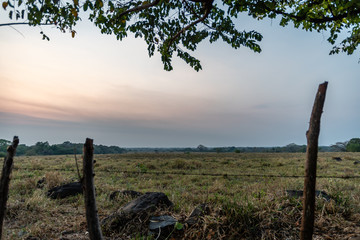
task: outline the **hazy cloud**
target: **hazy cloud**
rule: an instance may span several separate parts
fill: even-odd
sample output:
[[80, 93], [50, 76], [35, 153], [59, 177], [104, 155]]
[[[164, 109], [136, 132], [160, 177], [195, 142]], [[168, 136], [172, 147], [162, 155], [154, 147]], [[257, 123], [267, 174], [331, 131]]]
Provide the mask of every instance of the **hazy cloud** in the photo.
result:
[[158, 56], [148, 59], [145, 45], [141, 40], [130, 37], [122, 42], [116, 41], [113, 36], [99, 35], [90, 24], [80, 23], [77, 29], [78, 34], [75, 39], [59, 33], [57, 29], [45, 28], [52, 41], [42, 41], [37, 29], [21, 27], [24, 38], [11, 29], [1, 28], [0, 82], [2, 93], [0, 97], [0, 138], [11, 139], [13, 135], [18, 134], [22, 142], [30, 144], [39, 141], [58, 143], [65, 141], [83, 142], [86, 137], [93, 137], [96, 143], [126, 146], [194, 146], [201, 144], [209, 146], [268, 146], [285, 145], [292, 142], [304, 145], [312, 106], [318, 84], [324, 81], [330, 81], [322, 121], [320, 144], [329, 144], [360, 136], [358, 104], [360, 100], [358, 92], [360, 88], [358, 56], [328, 56], [331, 46], [327, 43], [322, 34], [306, 32], [296, 29], [279, 27], [274, 23], [253, 21], [246, 17], [239, 22], [239, 29], [255, 29], [264, 34], [261, 54], [256, 54], [245, 48], [235, 50], [221, 42], [213, 44], [202, 43], [194, 54], [202, 61], [204, 71], [196, 72], [178, 59], [174, 59], [175, 71], [165, 72]]

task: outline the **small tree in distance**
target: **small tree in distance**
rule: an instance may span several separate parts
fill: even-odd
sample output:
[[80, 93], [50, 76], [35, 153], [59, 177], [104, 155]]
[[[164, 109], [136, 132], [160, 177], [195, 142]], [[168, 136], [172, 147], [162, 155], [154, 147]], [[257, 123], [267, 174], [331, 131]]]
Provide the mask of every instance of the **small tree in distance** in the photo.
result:
[[331, 144], [331, 149], [336, 152], [344, 152], [346, 151], [346, 147], [348, 143], [348, 141], [344, 141], [346, 142], [337, 142], [336, 144], [332, 145]]
[[[235, 49], [244, 46], [256, 52], [262, 52], [259, 43], [262, 39], [262, 34], [252, 30], [248, 31], [239, 30], [235, 27], [236, 19], [240, 14], [245, 13], [250, 17], [260, 20], [267, 18], [273, 19], [279, 17], [281, 26], [285, 26], [292, 22], [294, 27], [312, 31], [329, 31], [330, 35], [327, 40], [333, 47], [329, 54], [342, 52], [353, 54], [360, 42], [360, 2], [356, 0], [338, 0], [332, 1], [326, 0], [306, 1], [294, 0], [287, 1], [253, 0], [156, 0], [149, 1], [129, 0], [42, 0], [2, 0], [2, 7], [12, 21], [8, 23], [0, 23], [0, 26], [23, 24], [32, 26], [47, 25], [53, 25], [63, 32], [69, 32], [74, 38], [76, 34], [75, 27], [81, 16], [85, 16], [98, 27], [103, 34], [114, 34], [118, 40], [122, 40], [130, 33], [145, 40], [149, 56], [153, 56], [156, 50], [160, 53], [165, 70], [172, 70], [171, 60], [174, 54], [183, 60], [197, 71], [201, 69], [200, 61], [189, 53], [195, 50], [199, 43], [206, 39], [212, 43], [220, 39], [227, 43]], [[337, 42], [341, 33], [347, 33], [346, 37]], [[48, 36], [41, 31], [43, 38], [49, 40]]]

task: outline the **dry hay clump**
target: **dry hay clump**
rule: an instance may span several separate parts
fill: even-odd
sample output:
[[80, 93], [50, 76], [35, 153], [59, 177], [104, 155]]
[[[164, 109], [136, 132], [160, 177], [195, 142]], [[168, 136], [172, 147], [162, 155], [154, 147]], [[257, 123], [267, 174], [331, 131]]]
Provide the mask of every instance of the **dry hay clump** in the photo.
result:
[[210, 206], [210, 214], [204, 216], [195, 224], [184, 230], [184, 239], [296, 239], [291, 237], [298, 234], [299, 228], [297, 225], [299, 214], [297, 209], [293, 214], [288, 215], [288, 210], [296, 208], [298, 206], [288, 205], [289, 206], [284, 205], [283, 210], [269, 209], [262, 209], [248, 204], [246, 205], [242, 205], [235, 203], [229, 203], [221, 207], [217, 206]]
[[[251, 204], [242, 205], [237, 203], [229, 203], [222, 206], [210, 206], [209, 214], [201, 217], [197, 223], [191, 226], [185, 226], [183, 233], [179, 239], [279, 239], [295, 240], [300, 239], [300, 231], [302, 211], [302, 203], [300, 199], [286, 198], [281, 199], [268, 203], [256, 206]], [[339, 240], [350, 239], [353, 237], [360, 236], [360, 214], [349, 214], [348, 208], [338, 204], [334, 200], [326, 201], [322, 199], [317, 199], [317, 207], [315, 215], [314, 239], [321, 240]]]
[[[291, 236], [297, 236], [299, 231], [297, 224], [300, 214], [298, 210], [292, 215], [288, 215], [290, 208], [297, 208], [296, 204], [292, 206], [290, 203], [281, 210], [268, 212], [264, 209], [260, 209], [247, 205], [246, 206], [233, 203], [229, 203], [222, 206], [215, 204], [206, 204], [206, 208], [203, 215], [189, 221], [190, 218], [183, 213], [179, 213], [175, 214], [169, 211], [157, 211], [151, 215], [153, 216], [170, 215], [177, 219], [179, 223], [183, 226], [178, 229], [174, 228], [167, 231], [169, 232], [158, 239], [192, 239], [297, 239]], [[105, 236], [111, 239], [137, 239], [140, 237], [149, 237], [149, 230], [150, 216], [143, 213], [135, 216], [131, 216], [131, 220], [120, 224], [122, 228], [118, 228], [116, 232], [104, 232]], [[149, 239], [156, 238], [153, 234]]]
[[50, 189], [60, 185], [66, 182], [67, 181], [65, 177], [60, 173], [62, 172], [56, 171], [49, 171], [51, 172], [46, 172], [45, 175], [44, 180], [45, 178], [45, 184], [47, 189]]

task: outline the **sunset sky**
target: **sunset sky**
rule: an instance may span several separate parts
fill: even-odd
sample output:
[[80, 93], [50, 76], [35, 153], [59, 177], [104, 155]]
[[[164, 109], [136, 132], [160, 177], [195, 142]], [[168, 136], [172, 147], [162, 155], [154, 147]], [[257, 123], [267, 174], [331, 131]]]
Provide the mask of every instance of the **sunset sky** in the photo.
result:
[[[9, 27], [0, 27], [0, 81], [1, 85], [0, 106], [0, 138], [11, 140], [14, 135], [18, 135], [21, 142], [30, 145], [40, 141], [47, 141], [51, 144], [67, 141], [84, 142], [86, 137], [93, 138], [95, 144], [115, 145], [123, 147], [195, 147], [200, 144], [207, 146], [283, 146], [290, 143], [305, 144], [310, 114], [318, 85], [325, 81], [329, 82], [321, 128], [320, 145], [328, 145], [360, 136], [360, 76], [359, 51], [350, 57], [344, 54], [328, 56], [331, 46], [327, 41], [327, 32], [315, 33], [287, 27], [280, 27], [275, 20], [258, 22], [246, 16], [237, 20], [239, 29], [260, 31], [264, 37], [261, 43], [262, 53], [254, 53], [245, 47], [235, 50], [221, 42], [210, 44], [206, 42], [201, 43], [194, 55], [202, 61], [203, 71], [196, 72], [180, 60], [174, 59], [173, 63], [174, 71], [164, 72], [159, 54], [149, 59], [145, 43], [140, 39], [134, 39], [131, 35], [123, 41], [117, 41], [114, 36], [102, 35], [98, 29], [85, 20], [76, 27], [77, 34], [74, 40], [69, 33], [64, 34], [51, 27], [15, 26], [16, 30]], [[43, 31], [50, 37], [50, 41], [42, 41], [39, 31]], [[0, 11], [0, 23], [8, 22], [4, 11]]]

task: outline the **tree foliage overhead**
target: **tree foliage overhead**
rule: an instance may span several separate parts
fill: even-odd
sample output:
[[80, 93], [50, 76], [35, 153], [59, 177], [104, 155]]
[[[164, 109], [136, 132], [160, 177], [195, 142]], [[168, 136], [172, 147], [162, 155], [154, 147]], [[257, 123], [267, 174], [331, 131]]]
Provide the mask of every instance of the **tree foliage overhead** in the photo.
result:
[[[153, 56], [156, 50], [160, 53], [165, 70], [172, 70], [171, 60], [174, 54], [182, 59], [197, 71], [201, 69], [200, 61], [194, 57], [190, 53], [195, 50], [200, 42], [207, 39], [212, 43], [220, 39], [235, 48], [244, 46], [256, 52], [262, 51], [258, 43], [262, 40], [262, 34], [252, 30], [248, 31], [240, 30], [235, 27], [236, 19], [241, 13], [245, 13], [258, 20], [280, 17], [280, 25], [285, 26], [292, 22], [295, 27], [311, 31], [329, 31], [330, 35], [327, 40], [334, 46], [329, 54], [342, 52], [353, 54], [360, 42], [360, 0], [292, 0], [288, 1], [278, 0], [178, 0], [74, 0], [3, 0], [2, 7], [11, 19], [19, 20], [17, 22], [1, 23], [0, 26], [20, 24], [27, 24], [31, 26], [46, 25], [54, 25], [63, 32], [69, 31], [73, 38], [76, 34], [75, 27], [81, 16], [85, 16], [99, 28], [103, 34], [114, 34], [119, 41], [132, 33], [137, 37], [143, 38], [147, 44], [149, 56]], [[41, 32], [43, 39], [50, 40], [45, 33]], [[344, 32], [346, 37], [339, 40], [339, 35], [344, 36]]]

